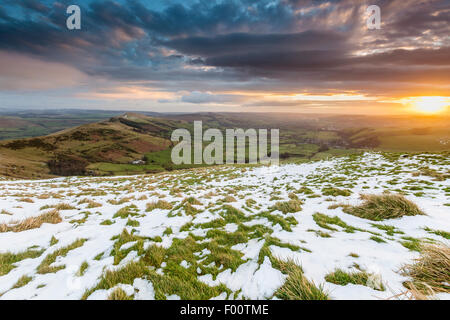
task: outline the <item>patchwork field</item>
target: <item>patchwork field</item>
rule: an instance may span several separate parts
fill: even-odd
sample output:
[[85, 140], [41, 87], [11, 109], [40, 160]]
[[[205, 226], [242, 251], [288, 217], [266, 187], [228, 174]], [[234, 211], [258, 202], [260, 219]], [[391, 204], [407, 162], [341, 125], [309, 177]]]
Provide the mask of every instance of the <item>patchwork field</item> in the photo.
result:
[[[279, 167], [253, 166], [223, 166], [174, 171], [167, 173], [121, 177], [75, 177], [44, 180], [0, 180], [0, 299], [306, 299], [373, 299], [450, 298], [449, 242], [450, 232], [450, 160], [447, 154], [404, 155], [377, 153], [366, 153], [299, 164], [284, 164]], [[430, 272], [417, 268], [417, 258], [423, 267], [431, 260]], [[439, 272], [430, 279], [429, 274], [433, 270]]]

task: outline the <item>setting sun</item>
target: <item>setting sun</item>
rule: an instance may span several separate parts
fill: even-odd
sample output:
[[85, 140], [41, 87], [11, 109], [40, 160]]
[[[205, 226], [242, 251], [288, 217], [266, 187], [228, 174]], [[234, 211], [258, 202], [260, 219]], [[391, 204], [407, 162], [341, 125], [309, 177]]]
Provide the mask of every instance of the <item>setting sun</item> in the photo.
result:
[[450, 106], [450, 98], [446, 97], [438, 96], [425, 96], [421, 97], [416, 97], [407, 99], [408, 104], [416, 111], [418, 112], [430, 114], [437, 113], [444, 111], [449, 104]]

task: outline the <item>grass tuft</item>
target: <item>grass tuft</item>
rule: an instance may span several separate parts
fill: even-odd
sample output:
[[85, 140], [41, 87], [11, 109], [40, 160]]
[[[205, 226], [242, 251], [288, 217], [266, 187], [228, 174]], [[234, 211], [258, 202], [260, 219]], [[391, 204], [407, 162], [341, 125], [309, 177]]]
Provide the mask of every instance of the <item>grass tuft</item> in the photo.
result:
[[32, 279], [32, 277], [25, 275], [22, 276], [22, 277], [18, 279], [18, 280], [11, 289], [16, 289], [24, 286], [28, 284]]
[[45, 250], [39, 250], [29, 249], [29, 250], [17, 253], [5, 252], [7, 253], [0, 253], [0, 276], [6, 275], [10, 271], [16, 267], [14, 264], [28, 258], [36, 258], [40, 256], [43, 252]]
[[80, 204], [88, 204], [87, 208], [95, 208], [100, 207], [103, 205], [101, 204], [96, 202], [90, 199], [85, 198], [81, 200], [77, 203]]
[[371, 274], [364, 271], [351, 272], [347, 272], [341, 269], [336, 269], [335, 271], [325, 276], [325, 280], [331, 283], [344, 286], [348, 284], [353, 284], [367, 286], [371, 287], [376, 290], [380, 291], [384, 291], [386, 289], [382, 283], [377, 277], [373, 277], [373, 281]]
[[410, 277], [412, 280], [404, 284], [409, 290], [417, 290], [425, 295], [430, 295], [441, 292], [450, 293], [450, 246], [442, 244], [433, 245], [429, 244], [427, 245], [422, 245], [420, 257], [414, 261], [414, 263], [403, 266], [401, 271], [403, 275]]
[[46, 256], [37, 269], [37, 273], [41, 274], [54, 273], [65, 268], [65, 265], [55, 266], [50, 266], [55, 262], [57, 258], [61, 256], [63, 257], [67, 255], [69, 251], [70, 251], [82, 246], [87, 239], [78, 239], [71, 244], [65, 247], [60, 248], [56, 250], [52, 253]]
[[59, 213], [56, 209], [40, 215], [36, 217], [30, 217], [23, 220], [12, 225], [6, 224], [0, 224], [0, 232], [20, 232], [32, 229], [40, 228], [42, 224], [46, 223], [55, 224], [62, 222], [62, 219]]
[[333, 187], [326, 187], [322, 189], [322, 194], [325, 196], [342, 196], [347, 197], [351, 195], [351, 191], [346, 189], [340, 189]]
[[0, 214], [9, 215], [14, 215], [8, 211], [4, 209], [2, 209], [0, 213]]
[[360, 195], [363, 202], [360, 206], [348, 206], [344, 207], [343, 211], [361, 218], [377, 221], [399, 218], [406, 216], [424, 215], [424, 213], [417, 207], [418, 206], [401, 195], [387, 194], [381, 195]]
[[151, 202], [146, 205], [146, 211], [149, 212], [150, 212], [156, 209], [164, 209], [168, 210], [172, 209], [172, 204], [164, 200], [159, 200], [156, 202]]
[[316, 286], [313, 282], [308, 280], [304, 275], [302, 268], [296, 264], [293, 260], [283, 261], [274, 258], [277, 268], [283, 273], [288, 275], [288, 277], [283, 285], [275, 292], [275, 296], [281, 299], [288, 300], [329, 300], [329, 296], [322, 286]]
[[299, 200], [288, 200], [290, 201], [286, 201], [282, 202], [282, 201], [275, 203], [276, 204], [270, 208], [272, 209], [281, 211], [283, 214], [292, 213], [298, 212], [302, 210], [302, 206], [301, 208], [302, 202]]
[[123, 219], [127, 218], [130, 216], [134, 216], [138, 215], [138, 208], [134, 205], [131, 205], [124, 207], [119, 210], [114, 214], [113, 218], [115, 218], [119, 217]]
[[54, 208], [57, 210], [72, 210], [76, 209], [76, 208], [66, 203], [61, 203], [57, 205]]
[[82, 276], [84, 275], [86, 271], [89, 266], [89, 264], [85, 261], [81, 264], [80, 268], [77, 273], [77, 276]]
[[108, 296], [108, 300], [133, 300], [133, 298], [132, 296], [128, 296], [125, 291], [121, 288], [116, 288], [115, 290], [111, 292], [112, 293]]

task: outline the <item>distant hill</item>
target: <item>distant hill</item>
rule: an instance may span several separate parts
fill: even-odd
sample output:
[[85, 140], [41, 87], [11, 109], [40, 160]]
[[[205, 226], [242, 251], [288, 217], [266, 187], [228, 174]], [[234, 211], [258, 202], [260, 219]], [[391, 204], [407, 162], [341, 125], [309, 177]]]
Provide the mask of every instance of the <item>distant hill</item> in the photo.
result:
[[[222, 130], [230, 128], [280, 129], [280, 156], [282, 161], [297, 162], [327, 158], [359, 152], [367, 149], [384, 151], [413, 152], [441, 152], [450, 150], [450, 132], [448, 118], [430, 117], [344, 116], [338, 115], [290, 114], [262, 113], [202, 113], [180, 114], [145, 114], [129, 112], [121, 114], [116, 113], [108, 119], [77, 126], [39, 137], [0, 141], [0, 175], [21, 178], [44, 178], [56, 176], [87, 175], [122, 175], [140, 173], [153, 173], [168, 170], [188, 168], [202, 165], [174, 165], [170, 159], [172, 143], [170, 139], [171, 133], [178, 128], [185, 128], [192, 132], [194, 120], [203, 120], [203, 128], [218, 128]], [[12, 125], [8, 117], [0, 117], [0, 125]]]
[[0, 155], [1, 159], [0, 174], [19, 177], [47, 177], [55, 175], [83, 175], [89, 173], [88, 165], [104, 162], [115, 164], [127, 164], [134, 160], [142, 159], [145, 154], [165, 150], [171, 146], [171, 142], [168, 138], [168, 133], [171, 128], [176, 128], [176, 121], [171, 121], [165, 126], [163, 121], [159, 120], [152, 122], [152, 118], [139, 115], [125, 115], [108, 120], [80, 126], [41, 137], [2, 141], [0, 145]]

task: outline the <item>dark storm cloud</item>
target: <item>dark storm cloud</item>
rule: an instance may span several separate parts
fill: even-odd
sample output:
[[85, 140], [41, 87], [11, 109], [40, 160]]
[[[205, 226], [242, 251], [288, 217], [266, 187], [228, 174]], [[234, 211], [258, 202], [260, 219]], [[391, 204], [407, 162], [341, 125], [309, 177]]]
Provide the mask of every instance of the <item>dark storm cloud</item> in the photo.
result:
[[[65, 28], [66, 8], [70, 1], [48, 1], [23, 0], [6, 2], [5, 8], [0, 8], [0, 49], [32, 55], [44, 60], [62, 62], [93, 76], [99, 76], [120, 81], [149, 80], [164, 88], [188, 89], [200, 85], [222, 89], [226, 86], [252, 89], [268, 81], [272, 88], [346, 90], [376, 92], [376, 83], [410, 83], [419, 82], [424, 88], [449, 83], [450, 53], [449, 29], [450, 13], [448, 1], [391, 0], [371, 3], [381, 5], [383, 26], [381, 30], [366, 30], [363, 16], [367, 3], [354, 0], [333, 1], [291, 0], [268, 1], [236, 0], [225, 1], [197, 0], [151, 8], [144, 3], [136, 0], [120, 1], [96, 1], [82, 2], [82, 30], [70, 31]], [[214, 99], [197, 95], [196, 99]], [[24, 11], [31, 12], [29, 16], [19, 14]]]
[[194, 37], [174, 39], [163, 43], [165, 45], [187, 54], [208, 57], [233, 53], [237, 55], [252, 52], [268, 52], [301, 50], [302, 48], [306, 50], [335, 49], [346, 46], [347, 35], [334, 32], [312, 31], [306, 31], [300, 33], [268, 34], [235, 33], [208, 38], [209, 37]]

